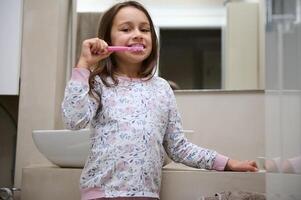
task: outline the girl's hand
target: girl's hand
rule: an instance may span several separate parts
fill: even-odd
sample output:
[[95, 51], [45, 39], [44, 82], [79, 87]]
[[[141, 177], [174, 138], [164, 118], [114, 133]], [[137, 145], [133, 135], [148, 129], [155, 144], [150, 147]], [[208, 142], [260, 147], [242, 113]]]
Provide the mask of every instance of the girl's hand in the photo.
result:
[[107, 50], [108, 45], [105, 41], [98, 38], [91, 38], [93, 39], [88, 39], [83, 41], [82, 46], [80, 57], [78, 62], [77, 67], [85, 68], [88, 69], [90, 68], [101, 60], [107, 57], [112, 53]]
[[229, 159], [226, 165], [225, 169], [226, 171], [230, 171], [247, 172], [254, 172], [258, 171], [258, 169], [257, 165], [255, 161], [251, 161], [247, 160], [245, 161], [241, 161], [230, 159]]

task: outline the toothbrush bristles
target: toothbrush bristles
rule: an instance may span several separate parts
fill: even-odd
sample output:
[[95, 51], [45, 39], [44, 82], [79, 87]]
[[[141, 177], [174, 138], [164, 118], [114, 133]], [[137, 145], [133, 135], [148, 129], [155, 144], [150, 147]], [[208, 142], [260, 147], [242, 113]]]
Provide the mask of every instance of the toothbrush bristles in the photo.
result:
[[143, 51], [144, 47], [142, 46], [133, 46], [135, 47], [131, 47], [131, 51], [135, 51], [135, 52], [139, 51]]

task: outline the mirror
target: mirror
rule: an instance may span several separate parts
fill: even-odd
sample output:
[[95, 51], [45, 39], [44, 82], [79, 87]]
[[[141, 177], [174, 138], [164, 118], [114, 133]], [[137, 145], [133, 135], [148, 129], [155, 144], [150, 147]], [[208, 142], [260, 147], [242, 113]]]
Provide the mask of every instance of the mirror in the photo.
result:
[[221, 29], [215, 28], [206, 29], [202, 28], [186, 28], [188, 29], [170, 28], [168, 29], [160, 28], [160, 43], [159, 74], [162, 77], [175, 83], [176, 85], [175, 89], [187, 90], [188, 89], [221, 89], [222, 85], [221, 74], [222, 69], [221, 36]]
[[[205, 1], [190, 0], [186, 1], [173, 1], [172, 5], [163, 4], [159, 1], [139, 1], [145, 6], [150, 13], [154, 22], [159, 40], [160, 46], [160, 54], [157, 74], [167, 80], [174, 85], [174, 89], [184, 90], [264, 90], [264, 80], [263, 67], [261, 59], [263, 50], [260, 49], [261, 44], [260, 31], [265, 31], [259, 27], [260, 25], [260, 3], [255, 1], [251, 2], [224, 2], [223, 0]], [[95, 37], [97, 32], [97, 24], [102, 13], [117, 1], [92, 1], [77, 0], [76, 58], [78, 58], [82, 41], [88, 38]]]

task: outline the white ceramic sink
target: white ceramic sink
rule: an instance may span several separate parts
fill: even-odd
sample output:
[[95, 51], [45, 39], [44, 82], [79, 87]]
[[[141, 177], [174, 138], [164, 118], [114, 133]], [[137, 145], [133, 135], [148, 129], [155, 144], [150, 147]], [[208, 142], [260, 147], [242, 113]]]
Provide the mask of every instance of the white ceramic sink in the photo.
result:
[[89, 141], [90, 129], [83, 129], [75, 131], [69, 130], [34, 130], [32, 134], [33, 139], [35, 144], [40, 152], [50, 161], [55, 164], [61, 167], [83, 167], [87, 158], [89, 149]]
[[[54, 164], [60, 167], [77, 167], [81, 168], [84, 167], [85, 162], [88, 156], [89, 148], [89, 141], [90, 129], [83, 129], [81, 130], [34, 130], [32, 134], [33, 139], [36, 146], [41, 153], [50, 161]], [[164, 166], [171, 162], [166, 153], [165, 152], [164, 158], [165, 156]], [[185, 134], [189, 133], [193, 133], [195, 131], [189, 130], [182, 130]]]

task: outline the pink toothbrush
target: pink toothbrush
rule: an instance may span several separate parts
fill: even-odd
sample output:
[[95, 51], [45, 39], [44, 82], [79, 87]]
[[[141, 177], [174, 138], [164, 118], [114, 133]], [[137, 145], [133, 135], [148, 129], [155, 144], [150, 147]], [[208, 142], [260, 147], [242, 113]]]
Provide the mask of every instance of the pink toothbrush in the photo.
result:
[[123, 51], [130, 51], [134, 52], [143, 51], [144, 47], [142, 46], [129, 46], [131, 47], [125, 46], [108, 46], [107, 50], [112, 52]]

